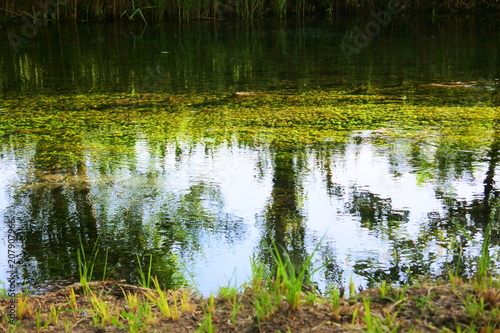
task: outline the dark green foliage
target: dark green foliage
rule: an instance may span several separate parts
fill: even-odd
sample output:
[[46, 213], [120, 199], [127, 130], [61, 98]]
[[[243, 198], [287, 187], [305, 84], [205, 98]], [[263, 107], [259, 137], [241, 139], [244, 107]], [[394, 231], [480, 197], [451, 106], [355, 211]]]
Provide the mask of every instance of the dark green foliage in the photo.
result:
[[187, 20], [210, 19], [216, 20], [229, 19], [248, 20], [267, 17], [287, 17], [320, 16], [332, 18], [341, 15], [382, 10], [395, 6], [408, 13], [431, 14], [455, 13], [476, 10], [485, 10], [500, 9], [500, 3], [496, 1], [476, 0], [412, 1], [386, 0], [258, 0], [112, 0], [48, 0], [37, 2], [22, 0], [24, 1], [0, 0], [0, 8], [2, 15], [34, 20], [105, 20], [122, 19], [151, 21], [152, 20]]

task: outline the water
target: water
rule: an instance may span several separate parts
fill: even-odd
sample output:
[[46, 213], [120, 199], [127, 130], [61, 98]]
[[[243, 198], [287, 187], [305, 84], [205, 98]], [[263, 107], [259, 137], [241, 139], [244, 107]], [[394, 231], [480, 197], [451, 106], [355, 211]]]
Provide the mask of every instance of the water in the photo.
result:
[[[497, 20], [449, 19], [432, 23], [425, 20], [409, 20], [395, 17], [388, 26], [351, 56], [342, 51], [342, 45], [350, 43], [347, 37], [373, 19], [369, 16], [354, 22], [333, 24], [329, 23], [279, 24], [272, 22], [245, 24], [217, 24], [210, 22], [150, 26], [122, 24], [110, 25], [69, 25], [41, 27], [20, 45], [9, 43], [9, 38], [3, 38], [0, 45], [2, 50], [0, 88], [2, 92], [21, 91], [25, 93], [100, 92], [161, 91], [165, 92], [206, 91], [239, 91], [302, 87], [307, 90], [312, 87], [348, 84], [395, 84], [403, 80], [428, 82], [469, 81], [490, 81], [496, 78], [498, 69], [495, 51], [498, 47]], [[26, 26], [3, 27], [5, 33], [24, 37]]]
[[[498, 83], [498, 30], [493, 23], [479, 25], [476, 20], [445, 20], [436, 25], [395, 19], [357, 53], [347, 57], [340, 49], [346, 34], [370, 20], [370, 16], [359, 22], [333, 25], [328, 22], [295, 24], [259, 23], [252, 25], [198, 23], [155, 26], [103, 25], [43, 26], [22, 45], [12, 46], [7, 38], [0, 41], [0, 90], [4, 98], [0, 105], [0, 235], [0, 280], [5, 282], [11, 275], [8, 265], [8, 223], [14, 223], [18, 238], [14, 248], [22, 261], [16, 265], [16, 285], [37, 286], [55, 280], [78, 276], [77, 252], [83, 247], [88, 261], [95, 265], [95, 278], [125, 278], [137, 284], [139, 263], [147, 267], [151, 254], [153, 270], [167, 286], [189, 280], [206, 295], [223, 285], [241, 285], [250, 275], [250, 257], [270, 264], [266, 244], [274, 241], [286, 247], [295, 262], [301, 263], [317, 246], [315, 280], [323, 290], [328, 284], [345, 285], [351, 280], [365, 287], [384, 280], [403, 284], [418, 276], [442, 277], [462, 259], [458, 272], [466, 277], [473, 275], [489, 208], [485, 204], [485, 179], [497, 179], [498, 134], [492, 126], [479, 133], [453, 133], [396, 128], [357, 129], [310, 144], [276, 144], [266, 131], [257, 131], [249, 141], [222, 124], [200, 129], [205, 111], [221, 106], [237, 92], [274, 92], [296, 94], [333, 89], [350, 91], [410, 84], [407, 93], [419, 85], [464, 82], [471, 88], [463, 97], [436, 95], [436, 104], [490, 107], [493, 114], [499, 109], [489, 104]], [[184, 111], [175, 109], [185, 95], [201, 97]], [[498, 237], [491, 237], [492, 265], [498, 267]], [[21, 34], [23, 26], [5, 28], [6, 32]], [[221, 105], [209, 101], [217, 95]]]

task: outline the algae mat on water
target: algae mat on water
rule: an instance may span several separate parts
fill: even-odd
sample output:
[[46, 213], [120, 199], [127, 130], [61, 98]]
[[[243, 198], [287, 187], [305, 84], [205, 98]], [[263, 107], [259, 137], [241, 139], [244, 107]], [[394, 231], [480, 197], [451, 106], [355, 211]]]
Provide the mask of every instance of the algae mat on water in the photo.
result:
[[85, 137], [87, 144], [96, 139], [111, 149], [121, 149], [132, 145], [137, 134], [145, 135], [149, 140], [158, 141], [177, 139], [181, 136], [195, 140], [206, 138], [222, 141], [237, 138], [243, 142], [250, 143], [261, 142], [298, 145], [340, 140], [350, 131], [390, 129], [393, 135], [400, 130], [437, 131], [459, 140], [468, 137], [466, 141], [484, 141], [486, 133], [496, 128], [500, 117], [500, 108], [495, 98], [496, 91], [481, 91], [471, 88], [458, 87], [422, 86], [398, 87], [379, 89], [355, 89], [351, 91], [326, 91], [314, 90], [305, 92], [289, 91], [230, 93], [224, 96], [206, 94], [190, 95], [148, 94], [125, 94], [105, 95], [93, 94], [62, 96], [16, 96], [12, 98], [4, 98], [0, 106], [0, 132], [1, 142], [20, 135], [25, 136], [51, 138], [61, 144], [67, 140], [73, 144]]

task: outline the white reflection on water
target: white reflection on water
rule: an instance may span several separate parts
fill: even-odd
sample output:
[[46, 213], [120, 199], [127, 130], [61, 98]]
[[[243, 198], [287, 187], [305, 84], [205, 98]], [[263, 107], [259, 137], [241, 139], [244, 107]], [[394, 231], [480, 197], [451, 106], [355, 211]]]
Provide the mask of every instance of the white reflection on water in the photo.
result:
[[250, 258], [260, 238], [259, 231], [256, 227], [256, 215], [261, 213], [267, 201], [271, 188], [271, 181], [272, 175], [269, 171], [262, 179], [257, 179], [256, 172], [259, 156], [258, 152], [240, 148], [224, 146], [215, 148], [208, 157], [205, 153], [203, 147], [199, 146], [187, 156], [183, 156], [182, 163], [176, 161], [174, 147], [168, 147], [164, 162], [165, 173], [178, 190], [186, 190], [190, 183], [201, 181], [209, 183], [213, 186], [220, 188], [225, 204], [225, 210], [232, 213], [241, 218], [246, 226], [247, 233], [236, 243], [222, 242], [217, 238], [206, 237], [200, 255], [193, 258], [185, 259], [186, 271], [190, 274], [195, 285], [206, 295], [222, 286], [227, 286], [231, 280], [231, 286], [238, 285], [245, 281], [250, 273]]
[[[400, 224], [394, 232], [407, 239], [415, 241], [431, 213], [446, 216], [441, 199], [436, 198], [436, 186], [443, 187], [434, 178], [424, 182], [419, 178], [418, 173], [406, 160], [404, 152], [409, 142], [396, 142], [391, 153], [365, 139], [361, 144], [353, 141], [347, 144], [344, 151], [332, 154], [330, 174], [333, 183], [343, 192], [337, 196], [328, 196], [321, 169], [314, 162], [314, 154], [308, 154], [308, 171], [303, 174], [299, 181], [303, 188], [301, 205], [305, 220], [308, 250], [312, 250], [317, 240], [324, 236], [323, 242], [332, 246], [338, 265], [343, 271], [344, 283], [352, 277], [357, 284], [365, 284], [367, 280], [353, 274], [353, 265], [359, 261], [371, 261], [376, 268], [389, 269], [393, 246], [388, 236], [362, 225], [359, 216], [348, 211], [352, 191], [369, 192], [389, 202], [393, 211], [408, 212], [407, 221]], [[246, 227], [246, 234], [234, 244], [208, 234], [202, 240], [202, 250], [193, 257], [184, 258], [187, 272], [191, 273], [193, 281], [205, 295], [225, 285], [238, 285], [247, 280], [250, 273], [249, 259], [255, 252], [262, 235], [258, 225], [257, 216], [263, 212], [270, 198], [272, 187], [273, 169], [271, 163], [267, 163], [260, 178], [258, 167], [259, 158], [269, 161], [272, 153], [268, 151], [261, 152], [233, 146], [220, 146], [212, 149], [208, 155], [201, 144], [176, 158], [174, 146], [167, 147], [162, 167], [165, 173], [165, 187], [177, 191], [185, 191], [192, 183], [200, 181], [207, 182], [220, 189], [224, 203], [224, 210], [241, 218]], [[470, 201], [483, 190], [482, 183], [487, 165], [477, 164], [471, 176], [446, 180], [446, 187], [455, 197]], [[435, 241], [428, 243], [426, 250], [438, 254], [433, 267], [438, 268], [438, 262], [446, 259], [446, 251]], [[434, 153], [434, 149], [430, 147], [430, 154]], [[323, 284], [318, 274], [319, 284]], [[393, 165], [397, 158], [397, 166]]]

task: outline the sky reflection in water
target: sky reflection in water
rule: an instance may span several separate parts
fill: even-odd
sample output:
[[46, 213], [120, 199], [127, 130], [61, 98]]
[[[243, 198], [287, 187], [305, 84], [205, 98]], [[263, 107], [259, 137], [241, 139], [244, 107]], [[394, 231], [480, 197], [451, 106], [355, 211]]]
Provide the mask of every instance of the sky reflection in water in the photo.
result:
[[[338, 48], [344, 36], [355, 25], [270, 26], [242, 27], [200, 25], [152, 27], [90, 26], [78, 32], [53, 26], [41, 31], [24, 52], [14, 55], [7, 44], [0, 48], [0, 89], [5, 96], [21, 92], [15, 112], [33, 112], [34, 116], [18, 122], [11, 133], [7, 107], [1, 104], [0, 133], [0, 282], [8, 279], [6, 222], [16, 220], [20, 239], [16, 251], [22, 255], [19, 284], [77, 276], [76, 252], [81, 245], [90, 252], [98, 238], [102, 245], [95, 272], [102, 272], [105, 250], [109, 249], [109, 276], [137, 282], [137, 259], [147, 265], [149, 254], [153, 254], [155, 273], [164, 275], [166, 284], [178, 269], [193, 275], [191, 279], [204, 294], [228, 284], [241, 285], [250, 273], [250, 258], [270, 259], [263, 244], [275, 239], [288, 249], [298, 264], [323, 240], [316, 254], [317, 266], [324, 265], [316, 274], [318, 285], [354, 283], [368, 285], [384, 280], [403, 283], [415, 276], [446, 275], [446, 266], [454, 267], [460, 249], [465, 250], [459, 274], [473, 275], [475, 258], [482, 240], [484, 181], [488, 165], [487, 151], [491, 134], [473, 133], [474, 151], [460, 150], [466, 141], [449, 144], [445, 133], [385, 130], [352, 132], [346, 142], [327, 141], [317, 144], [281, 147], [261, 138], [253, 144], [226, 136], [221, 142], [203, 137], [195, 123], [200, 120], [219, 127], [217, 121], [207, 120], [211, 110], [235, 107], [241, 112], [255, 106], [270, 117], [269, 108], [288, 108], [278, 103], [290, 99], [291, 107], [299, 109], [301, 93], [319, 93], [314, 106], [325, 107], [322, 92], [335, 87], [340, 92], [331, 99], [333, 105], [352, 109], [382, 105], [400, 111], [400, 107], [462, 106], [489, 105], [499, 82], [494, 70], [498, 31], [491, 25], [480, 32], [456, 30], [460, 22], [451, 21], [439, 27], [417, 26], [417, 33], [403, 23], [401, 30], [392, 25], [348, 63]], [[471, 93], [458, 98], [443, 88], [436, 94], [426, 84], [473, 80]], [[277, 100], [259, 94], [253, 99], [236, 101], [233, 94], [239, 91], [264, 91]], [[369, 99], [368, 88], [387, 88], [376, 103]], [[177, 102], [192, 94], [194, 103], [180, 106]], [[498, 230], [490, 248], [493, 254], [498, 252]], [[474, 241], [469, 241], [453, 222], [459, 223]], [[41, 104], [29, 110], [31, 94]], [[53, 98], [63, 91], [70, 92], [55, 103]], [[63, 120], [68, 109], [75, 122]], [[279, 125], [297, 118], [284, 116]], [[498, 255], [491, 256], [498, 268]], [[161, 133], [154, 143], [149, 138]], [[257, 124], [270, 127], [271, 121]], [[361, 127], [364, 118], [357, 115]]]

